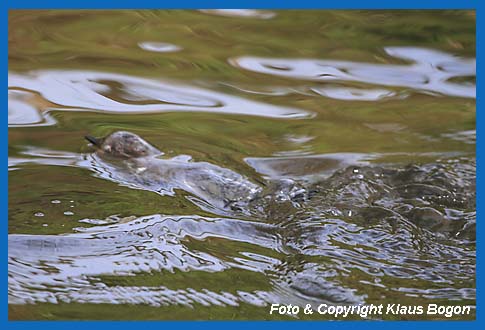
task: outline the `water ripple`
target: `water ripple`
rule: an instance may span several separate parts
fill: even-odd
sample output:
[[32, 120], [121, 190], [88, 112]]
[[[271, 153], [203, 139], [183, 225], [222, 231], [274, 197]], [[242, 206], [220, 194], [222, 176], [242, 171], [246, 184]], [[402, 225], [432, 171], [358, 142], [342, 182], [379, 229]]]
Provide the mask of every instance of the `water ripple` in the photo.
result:
[[[244, 302], [259, 306], [273, 302], [300, 304], [336, 303], [355, 304], [366, 302], [368, 293], [384, 288], [380, 294], [384, 296], [401, 288], [407, 288], [405, 293], [428, 299], [474, 299], [476, 222], [475, 201], [475, 159], [446, 160], [435, 163], [394, 168], [371, 165], [370, 160], [380, 155], [350, 154], [330, 154], [297, 159], [293, 157], [247, 158], [246, 162], [272, 179], [296, 178], [309, 181], [305, 187], [309, 197], [296, 208], [286, 208], [282, 203], [268, 204], [266, 222], [260, 219], [244, 220], [233, 217], [169, 216], [158, 214], [136, 218], [80, 219], [80, 223], [95, 226], [77, 228], [77, 232], [60, 235], [9, 235], [9, 302], [13, 304], [40, 302], [124, 303], [143, 304], [186, 304], [238, 305]], [[138, 294], [132, 284], [107, 285], [102, 276], [120, 277], [147, 274], [169, 274], [198, 272], [220, 274], [233, 269], [263, 275], [266, 289], [242, 290], [174, 288], [140, 284]], [[84, 155], [30, 148], [22, 152], [31, 158], [8, 159], [16, 169], [29, 162], [96, 169]], [[318, 177], [313, 184], [302, 173]], [[348, 280], [357, 274], [359, 278], [359, 285]], [[223, 247], [231, 244], [230, 252]], [[110, 178], [122, 184], [122, 180]]]
[[[412, 62], [411, 64], [384, 64], [329, 60], [294, 58], [267, 58], [248, 56], [243, 56], [230, 59], [230, 63], [234, 66], [255, 72], [294, 79], [318, 81], [322, 82], [343, 81], [366, 83], [378, 85], [402, 87], [407, 87], [417, 91], [429, 91], [451, 96], [474, 98], [476, 94], [476, 88], [474, 84], [463, 84], [451, 82], [451, 78], [472, 76], [476, 76], [476, 59], [464, 59], [436, 50], [413, 47], [385, 47], [385, 51], [389, 56]], [[357, 91], [353, 89], [344, 90], [323, 88], [318, 90], [323, 95], [336, 98], [363, 100], [380, 98], [384, 95], [389, 96], [391, 92], [366, 90]]]
[[[120, 74], [89, 71], [38, 71], [24, 74], [10, 72], [8, 78], [9, 89], [20, 88], [41, 94], [44, 98], [57, 106], [51, 106], [48, 110], [75, 110], [107, 112], [120, 114], [141, 113], [154, 113], [174, 111], [222, 113], [281, 118], [309, 118], [312, 114], [301, 109], [277, 106], [249, 100], [242, 98], [200, 88], [163, 81], [128, 76]], [[12, 125], [18, 124], [22, 116], [26, 116], [28, 111], [33, 112], [31, 108], [26, 111], [24, 106], [19, 108], [17, 103], [12, 103], [9, 107], [15, 115], [9, 116]], [[40, 119], [29, 119], [29, 123], [36, 124]]]
[[[244, 242], [257, 245], [271, 250], [279, 250], [278, 241], [272, 233], [273, 228], [269, 225], [232, 219], [216, 218], [205, 218], [197, 216], [182, 216], [176, 217], [154, 215], [138, 218], [132, 222], [86, 228], [79, 228], [80, 232], [58, 236], [42, 235], [9, 235], [9, 303], [18, 303], [70, 301], [99, 303], [100, 296], [104, 296], [103, 301], [111, 303], [134, 303], [134, 299], [139, 303], [151, 303], [140, 296], [134, 295], [130, 287], [108, 288], [99, 281], [98, 275], [132, 276], [141, 272], [184, 271], [221, 272], [229, 268], [249, 268], [254, 271], [264, 272], [278, 262], [273, 259], [248, 253], [235, 258], [222, 259], [206, 252], [191, 249], [186, 244], [188, 236], [198, 241], [218, 237], [235, 242]], [[162, 294], [169, 289], [163, 288], [154, 290], [139, 288], [141, 292], [145, 292], [144, 297], [161, 294], [174, 303], [184, 295]], [[236, 298], [232, 299], [214, 293], [213, 298], [225, 304], [235, 304]], [[244, 293], [245, 300], [259, 301], [248, 297], [255, 294]], [[100, 284], [107, 295], [99, 295]]]

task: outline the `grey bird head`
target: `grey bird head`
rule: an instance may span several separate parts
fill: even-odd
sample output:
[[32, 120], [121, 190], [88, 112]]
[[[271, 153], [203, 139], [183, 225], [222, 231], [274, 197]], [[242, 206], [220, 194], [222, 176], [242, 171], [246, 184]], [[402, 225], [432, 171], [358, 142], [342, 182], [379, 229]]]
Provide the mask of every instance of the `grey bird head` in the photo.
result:
[[97, 138], [90, 136], [85, 136], [85, 139], [89, 141], [97, 149], [97, 153], [108, 156], [118, 158], [135, 158], [159, 155], [163, 153], [134, 133], [123, 131], [117, 131], [104, 138]]

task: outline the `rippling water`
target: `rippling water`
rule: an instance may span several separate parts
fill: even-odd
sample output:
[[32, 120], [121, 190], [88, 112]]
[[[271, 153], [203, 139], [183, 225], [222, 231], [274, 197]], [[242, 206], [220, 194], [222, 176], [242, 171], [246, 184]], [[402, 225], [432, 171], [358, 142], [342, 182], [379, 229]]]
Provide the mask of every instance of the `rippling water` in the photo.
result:
[[[475, 17], [471, 11], [409, 12], [203, 10], [199, 11], [11, 11], [9, 21], [8, 121], [9, 125], [9, 315], [10, 319], [270, 319], [269, 304], [350, 304], [375, 303], [475, 305], [475, 189]], [[83, 135], [105, 136], [117, 130], [134, 131], [161, 150], [163, 158], [191, 164], [207, 164], [239, 174], [262, 189], [261, 196], [235, 210], [185, 191], [182, 184], [131, 179], [135, 173], [101, 162], [84, 140]], [[323, 318], [317, 315], [299, 318]]]

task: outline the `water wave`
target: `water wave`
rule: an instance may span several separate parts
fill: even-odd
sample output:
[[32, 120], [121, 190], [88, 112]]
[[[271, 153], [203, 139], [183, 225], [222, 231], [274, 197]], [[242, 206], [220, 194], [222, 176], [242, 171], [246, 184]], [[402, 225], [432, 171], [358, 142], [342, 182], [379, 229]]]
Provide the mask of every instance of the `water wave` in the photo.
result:
[[[447, 53], [431, 49], [412, 47], [385, 47], [385, 52], [391, 57], [412, 62], [408, 64], [386, 64], [316, 59], [292, 58], [268, 58], [249, 56], [242, 56], [230, 59], [229, 63], [237, 67], [259, 73], [301, 80], [308, 80], [322, 82], [353, 82], [396, 87], [406, 87], [419, 92], [432, 92], [452, 96], [475, 98], [476, 94], [476, 85], [469, 83], [456, 83], [450, 80], [459, 77], [476, 76], [476, 60], [460, 58]], [[393, 91], [364, 89], [358, 89], [346, 86], [337, 88], [333, 86], [323, 86], [315, 89], [319, 94], [330, 97], [351, 100], [374, 100], [393, 95]]]
[[[38, 71], [25, 74], [10, 72], [8, 78], [9, 92], [9, 125], [29, 125], [33, 126], [54, 124], [47, 114], [51, 111], [91, 111], [121, 114], [130, 114], [172, 112], [182, 111], [187, 112], [205, 112], [246, 115], [279, 118], [307, 118], [313, 115], [309, 112], [301, 109], [271, 105], [200, 88], [152, 79], [134, 77], [120, 74], [89, 71]], [[37, 110], [27, 103], [18, 101], [20, 94], [13, 89], [21, 89], [40, 94], [44, 99], [53, 104], [44, 110]]]

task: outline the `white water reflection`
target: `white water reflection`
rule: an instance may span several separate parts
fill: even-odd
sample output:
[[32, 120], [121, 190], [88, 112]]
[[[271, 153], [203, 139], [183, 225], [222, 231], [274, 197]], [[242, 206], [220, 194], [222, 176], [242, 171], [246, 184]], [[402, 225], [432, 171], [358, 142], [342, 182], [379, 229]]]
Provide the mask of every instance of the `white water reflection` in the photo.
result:
[[207, 9], [205, 10], [198, 10], [201, 12], [220, 16], [235, 17], [256, 18], [265, 19], [269, 19], [275, 17], [276, 13], [268, 11], [257, 10], [249, 9]]
[[[450, 78], [476, 76], [476, 60], [460, 58], [450, 54], [431, 49], [412, 47], [385, 47], [385, 52], [392, 57], [413, 62], [409, 64], [385, 64], [317, 59], [289, 58], [268, 58], [248, 56], [235, 57], [229, 61], [234, 66], [255, 72], [294, 79], [326, 82], [331, 81], [348, 81], [388, 86], [405, 87], [411, 88], [417, 91], [429, 91], [451, 96], [474, 98], [476, 94], [476, 88], [474, 84], [468, 83], [453, 83]], [[365, 99], [369, 97], [369, 92], [361, 91]], [[355, 100], [359, 100], [359, 95], [353, 95]], [[330, 90], [330, 97], [332, 97], [332, 90]], [[348, 100], [350, 93], [346, 93]]]
[[258, 172], [270, 179], [282, 179], [287, 178], [300, 180], [311, 181], [324, 178], [329, 176], [338, 170], [353, 165], [368, 165], [370, 161], [379, 157], [379, 154], [345, 153], [336, 153], [334, 154], [329, 154], [302, 156], [303, 155], [290, 156], [268, 157], [249, 157], [245, 159], [246, 163], [252, 167]]
[[[247, 115], [280, 118], [302, 118], [309, 117], [313, 114], [301, 109], [277, 106], [249, 100], [242, 98], [200, 88], [152, 79], [134, 77], [120, 74], [89, 71], [54, 71], [38, 71], [25, 74], [10, 72], [8, 78], [9, 88], [21, 88], [38, 93], [46, 100], [57, 105], [48, 110], [76, 110], [106, 112], [122, 114], [172, 112], [205, 112]], [[17, 125], [22, 123], [34, 126], [47, 122], [45, 113], [41, 116], [45, 117], [41, 120], [37, 111], [37, 117], [32, 118], [35, 109], [13, 102], [10, 106], [12, 114], [10, 124]]]
[[314, 87], [310, 89], [320, 95], [330, 98], [342, 100], [357, 101], [376, 101], [396, 96], [396, 92], [391, 91], [383, 89], [362, 89], [342, 87]]
[[108, 287], [98, 277], [103, 275], [134, 276], [140, 272], [149, 273], [166, 271], [170, 274], [176, 271], [199, 271], [218, 273], [230, 268], [240, 268], [256, 272], [264, 272], [280, 264], [279, 260], [264, 256], [259, 257], [253, 253], [241, 253], [236, 258], [227, 256], [223, 259], [207, 252], [196, 250], [187, 246], [187, 239], [204, 240], [211, 237], [227, 239], [233, 242], [245, 242], [273, 250], [278, 250], [278, 240], [271, 233], [272, 229], [270, 225], [233, 219], [215, 218], [206, 218], [198, 216], [163, 216], [158, 214], [142, 217], [127, 223], [85, 228], [79, 233], [60, 235], [9, 235], [9, 304], [21, 304], [39, 302], [57, 303], [62, 302], [125, 303], [159, 305], [178, 304], [190, 305], [197, 303], [208, 305], [237, 305], [243, 301], [263, 306], [268, 301], [270, 294], [262, 292], [244, 292], [235, 291], [234, 294], [204, 290], [198, 292], [189, 288], [182, 290], [171, 290], [166, 287], [136, 287], [137, 294], [133, 294], [135, 287], [125, 286]]
[[[244, 302], [261, 307], [273, 302], [312, 303], [343, 298], [348, 302], [363, 302], [362, 297], [346, 287], [320, 277], [317, 285], [311, 295], [304, 298], [294, 292], [294, 288], [286, 282], [291, 277], [301, 288], [309, 283], [304, 277], [320, 272], [311, 268], [312, 274], [294, 272], [291, 264], [280, 259], [285, 259], [283, 243], [278, 232], [280, 228], [274, 225], [226, 218], [210, 218], [193, 215], [189, 216], [167, 216], [157, 214], [138, 218], [129, 222], [88, 228], [78, 228], [80, 232], [61, 235], [8, 235], [9, 254], [8, 259], [8, 299], [10, 304], [75, 302], [82, 303], [141, 304], [155, 306], [177, 304], [191, 306], [196, 304], [226, 306], [237, 306]], [[269, 291], [257, 290], [251, 291], [237, 290], [225, 291], [197, 290], [190, 287], [175, 289], [165, 286], [133, 286], [123, 281], [123, 277], [136, 278], [140, 273], [168, 278], [176, 273], [207, 272], [217, 279], [219, 274], [231, 269], [239, 269], [267, 276], [277, 271], [288, 275], [281, 278], [272, 276], [268, 277]], [[234, 255], [211, 251], [209, 241], [225, 241], [235, 244], [241, 243], [239, 253]], [[103, 275], [121, 279], [118, 285], [106, 284]], [[191, 246], [190, 241], [207, 241], [198, 249]], [[257, 251], [273, 252], [262, 254], [252, 251], [252, 247], [257, 247]]]
[[169, 52], [174, 52], [182, 50], [182, 47], [173, 44], [161, 42], [147, 41], [145, 42], [141, 42], [138, 44], [140, 48], [147, 51], [164, 53]]
[[51, 165], [56, 166], [66, 166], [83, 167], [83, 158], [82, 154], [60, 151], [34, 147], [24, 147], [20, 154], [27, 157], [8, 157], [8, 170], [10, 171], [19, 169], [22, 165], [29, 164]]
[[465, 131], [462, 131], [450, 133], [446, 133], [442, 134], [443, 137], [448, 138], [469, 144], [476, 144], [476, 130], [469, 130]]
[[8, 123], [9, 127], [39, 126], [47, 126], [55, 124], [57, 122], [47, 114], [42, 112], [29, 102], [34, 97], [32, 93], [18, 90], [8, 90]]
[[[29, 292], [29, 303], [76, 303], [85, 302], [97, 304], [115, 304], [146, 305], [154, 307], [177, 305], [182, 305], [190, 307], [194, 307], [198, 305], [207, 306], [238, 306], [245, 302], [259, 307], [263, 307], [270, 303], [278, 301], [271, 292], [260, 291], [248, 292], [240, 290], [234, 293], [223, 291], [217, 292], [205, 289], [199, 290], [195, 290], [191, 288], [183, 289], [170, 289], [165, 286], [113, 286], [107, 285], [101, 282], [95, 282], [88, 286], [75, 283], [71, 283], [71, 290], [61, 290], [53, 292], [40, 290]], [[20, 290], [15, 293], [9, 296], [9, 304], [23, 304], [25, 301]]]

